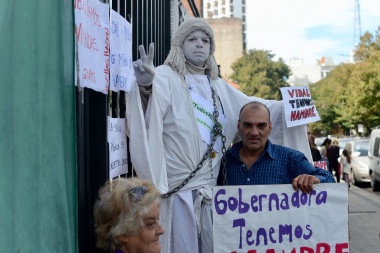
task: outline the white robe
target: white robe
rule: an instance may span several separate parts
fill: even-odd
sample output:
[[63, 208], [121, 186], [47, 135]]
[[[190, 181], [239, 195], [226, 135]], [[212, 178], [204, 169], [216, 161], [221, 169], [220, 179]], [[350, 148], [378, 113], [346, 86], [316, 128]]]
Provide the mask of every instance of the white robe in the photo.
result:
[[[196, 167], [203, 156], [201, 135], [198, 129], [190, 93], [184, 78], [168, 66], [160, 66], [155, 69], [156, 73], [152, 86], [152, 94], [149, 101], [148, 119], [146, 122], [142, 107], [138, 85], [133, 88], [131, 92], [127, 94], [127, 125], [129, 132], [131, 161], [139, 178], [152, 181], [157, 187], [161, 193], [165, 193], [180, 184]], [[197, 226], [206, 226], [201, 229], [201, 236], [212, 235], [211, 218], [211, 209], [212, 187], [216, 185], [216, 179], [218, 174], [222, 156], [222, 152], [218, 152], [212, 163], [214, 179], [210, 179], [210, 165], [208, 159], [192, 180], [182, 188], [180, 192], [162, 201], [160, 211], [160, 220], [166, 232], [161, 238], [161, 252], [168, 253], [198, 253]], [[217, 102], [218, 110], [223, 110], [227, 118], [227, 124], [224, 130], [227, 148], [237, 134], [237, 124], [240, 110], [242, 106], [253, 100], [262, 102], [268, 107], [271, 113], [272, 130], [269, 138], [272, 143], [284, 145], [303, 152], [310, 161], [312, 161], [306, 131], [306, 125], [287, 128], [284, 116], [282, 101], [266, 100], [247, 96], [221, 79], [210, 82], [218, 97]], [[203, 238], [203, 253], [212, 252], [212, 238]], [[193, 202], [192, 190], [196, 190], [196, 198]], [[204, 228], [209, 232], [202, 232]]]

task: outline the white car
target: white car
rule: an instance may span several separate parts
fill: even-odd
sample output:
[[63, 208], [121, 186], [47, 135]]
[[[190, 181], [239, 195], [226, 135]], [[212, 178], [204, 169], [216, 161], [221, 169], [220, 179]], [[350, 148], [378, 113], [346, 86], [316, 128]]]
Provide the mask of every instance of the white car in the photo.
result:
[[351, 169], [350, 178], [354, 185], [358, 185], [364, 183], [370, 183], [371, 181], [369, 170], [369, 164], [370, 162], [368, 156], [369, 143], [369, 139], [359, 139], [355, 140], [348, 141], [345, 145], [345, 149], [351, 154]]
[[371, 131], [369, 151], [368, 154], [370, 162], [369, 171], [370, 169], [371, 183], [371, 187], [373, 191], [380, 191], [380, 128], [377, 128]]

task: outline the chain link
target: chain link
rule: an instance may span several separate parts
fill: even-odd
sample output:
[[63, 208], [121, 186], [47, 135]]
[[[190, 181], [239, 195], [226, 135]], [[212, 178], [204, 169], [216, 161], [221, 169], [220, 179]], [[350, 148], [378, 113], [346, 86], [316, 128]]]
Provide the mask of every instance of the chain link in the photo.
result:
[[227, 160], [225, 155], [226, 151], [225, 142], [226, 142], [226, 138], [223, 134], [222, 140], [223, 144], [222, 151], [223, 156], [222, 159], [222, 164], [223, 180], [223, 185], [227, 185]]
[[[206, 152], [197, 166], [189, 175], [186, 179], [183, 180], [182, 183], [177, 186], [172, 190], [167, 192], [167, 193], [161, 195], [163, 199], [164, 198], [167, 198], [181, 189], [190, 181], [203, 166], [205, 161], [209, 158], [211, 159], [210, 157], [213, 151], [213, 147], [215, 142], [216, 142], [218, 136], [222, 136], [222, 144], [223, 142], [222, 152], [223, 156], [222, 161], [226, 159], [225, 156], [225, 150], [226, 152], [225, 144], [226, 138], [223, 134], [223, 131], [221, 123], [218, 120], [219, 115], [219, 111], [217, 110], [215, 90], [211, 87], [212, 96], [214, 109], [213, 116], [214, 125], [211, 131], [211, 144], [207, 146], [209, 147], [208, 148]], [[224, 167], [226, 166], [224, 162]]]

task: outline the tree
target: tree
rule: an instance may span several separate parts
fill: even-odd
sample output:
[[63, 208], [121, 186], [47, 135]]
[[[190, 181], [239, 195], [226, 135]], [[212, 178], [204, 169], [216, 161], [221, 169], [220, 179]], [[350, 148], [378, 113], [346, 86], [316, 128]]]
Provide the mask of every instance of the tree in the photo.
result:
[[341, 114], [340, 113], [345, 106], [346, 102], [346, 91], [344, 87], [347, 83], [351, 76], [352, 69], [353, 64], [344, 64], [337, 66], [334, 70], [330, 72], [328, 76], [320, 81], [314, 84], [310, 85], [311, 92], [315, 101], [316, 106], [319, 114], [322, 120], [318, 122], [313, 126], [313, 130], [316, 129], [320, 131], [324, 130], [329, 133], [331, 133], [333, 129], [337, 129], [339, 125], [343, 125], [344, 130], [350, 129], [350, 126], [345, 126], [340, 119]]
[[354, 55], [356, 61], [364, 61], [369, 59], [375, 52], [380, 50], [380, 25], [375, 33], [374, 37], [371, 33], [367, 32], [360, 38], [360, 44], [356, 46], [356, 49]]
[[352, 128], [356, 128], [358, 124], [363, 124], [368, 133], [373, 126], [380, 125], [380, 43], [380, 26], [374, 36], [367, 32], [361, 38], [361, 42], [357, 47], [355, 53], [355, 59], [359, 61], [354, 64], [341, 64], [331, 71], [327, 77], [311, 86], [312, 93], [315, 100], [318, 111], [321, 117], [321, 121], [313, 125], [314, 129], [321, 130], [325, 129], [329, 132], [339, 126], [346, 132]]
[[232, 64], [233, 73], [230, 77], [233, 81], [240, 85], [242, 91], [249, 96], [254, 96], [268, 99], [281, 100], [281, 95], [280, 88], [290, 86], [286, 81], [290, 74], [290, 68], [285, 64], [281, 58], [277, 62], [272, 60], [275, 55], [270, 53], [270, 51], [262, 50], [249, 50], [248, 53], [244, 53], [244, 55]]

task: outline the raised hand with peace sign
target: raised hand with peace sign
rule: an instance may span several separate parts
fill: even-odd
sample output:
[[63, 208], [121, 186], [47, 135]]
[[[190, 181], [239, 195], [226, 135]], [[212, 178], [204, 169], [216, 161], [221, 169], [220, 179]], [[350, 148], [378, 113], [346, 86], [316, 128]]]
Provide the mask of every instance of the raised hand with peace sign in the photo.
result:
[[153, 64], [154, 52], [154, 43], [150, 43], [148, 55], [146, 54], [145, 49], [143, 45], [140, 45], [139, 48], [140, 56], [141, 58], [136, 61], [133, 62], [133, 66], [136, 79], [137, 83], [141, 86], [149, 86], [152, 84], [155, 74], [155, 68]]

